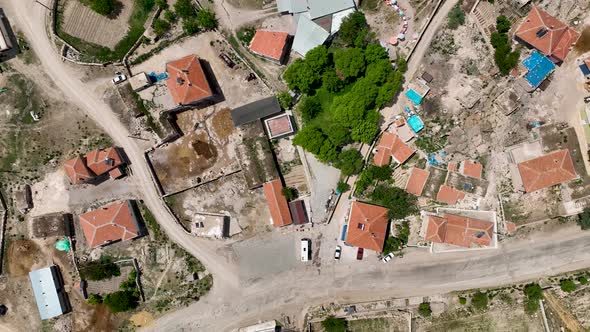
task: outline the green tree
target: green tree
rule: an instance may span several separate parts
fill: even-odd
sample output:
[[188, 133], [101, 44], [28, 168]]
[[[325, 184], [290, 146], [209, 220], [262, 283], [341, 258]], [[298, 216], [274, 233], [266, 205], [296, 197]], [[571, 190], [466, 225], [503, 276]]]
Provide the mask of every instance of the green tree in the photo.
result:
[[367, 78], [362, 78], [355, 83], [349, 94], [351, 98], [360, 101], [364, 110], [374, 109], [375, 105], [375, 101], [377, 97], [380, 89]]
[[200, 26], [206, 30], [212, 30], [216, 28], [217, 28], [218, 22], [214, 12], [212, 10], [208, 9], [202, 9], [198, 11], [197, 16], [197, 20]]
[[296, 189], [291, 187], [283, 187], [281, 191], [282, 195], [284, 196], [287, 201], [290, 201], [297, 198], [298, 197], [298, 193]]
[[419, 304], [418, 310], [419, 314], [424, 317], [430, 317], [432, 313], [430, 303], [426, 302]]
[[326, 132], [328, 138], [335, 146], [339, 146], [344, 144], [350, 142], [351, 138], [350, 137], [350, 131], [342, 125], [337, 123], [332, 123], [328, 128]]
[[364, 51], [365, 59], [368, 64], [370, 64], [380, 60], [387, 60], [388, 63], [389, 61], [389, 56], [385, 48], [380, 45], [381, 44], [375, 43], [369, 43], [366, 47]]
[[467, 302], [467, 298], [462, 296], [459, 296], [459, 302], [460, 304], [465, 305]]
[[163, 9], [163, 10], [168, 8], [169, 6], [167, 2], [167, 0], [155, 0], [155, 3], [159, 8]]
[[503, 45], [507, 45], [509, 41], [508, 38], [507, 34], [504, 33], [494, 32], [491, 34], [490, 41], [491, 43], [494, 48], [497, 48]]
[[350, 128], [354, 127], [358, 124], [364, 119], [365, 111], [365, 106], [362, 100], [356, 97], [351, 93], [345, 95], [336, 97], [333, 102], [332, 107], [332, 111], [334, 118], [337, 122], [343, 126]]
[[102, 260], [89, 262], [79, 267], [80, 275], [82, 279], [96, 281], [110, 278], [114, 276], [120, 276], [120, 270], [118, 265], [110, 261], [110, 259], [100, 259]]
[[398, 56], [396, 60], [396, 69], [401, 73], [405, 73], [407, 70], [407, 60], [404, 58], [400, 56]]
[[304, 122], [308, 122], [315, 118], [322, 110], [321, 104], [319, 100], [316, 96], [305, 96], [297, 108], [302, 117]]
[[333, 69], [329, 69], [324, 72], [322, 76], [322, 85], [330, 92], [337, 92], [341, 90], [344, 86], [344, 82], [338, 77], [335, 70]]
[[338, 33], [339, 39], [343, 41], [347, 46], [362, 47], [365, 45], [370, 36], [366, 19], [364, 14], [360, 11], [356, 11], [343, 19]]
[[341, 181], [339, 181], [337, 185], [337, 191], [341, 193], [343, 193], [349, 190], [350, 189], [350, 185], [348, 183]]
[[365, 79], [372, 83], [380, 86], [384, 83], [390, 78], [394, 71], [391, 64], [388, 60], [382, 59], [369, 64], [366, 69], [365, 75]]
[[199, 23], [195, 17], [191, 17], [187, 18], [184, 18], [182, 22], [183, 31], [188, 35], [192, 35], [200, 31], [200, 28]]
[[243, 44], [248, 45], [249, 45], [254, 36], [256, 32], [256, 28], [253, 26], [245, 26], [241, 28], [240, 28], [237, 33], [237, 37]]
[[164, 19], [170, 23], [175, 23], [177, 19], [176, 15], [173, 11], [169, 10], [166, 10], [163, 15]]
[[579, 226], [580, 226], [582, 230], [586, 230], [590, 229], [590, 207], [585, 207], [582, 212], [578, 217], [577, 222]]
[[319, 153], [326, 138], [323, 134], [320, 129], [314, 126], [305, 126], [296, 134], [293, 140], [293, 144], [301, 146], [302, 148], [315, 155]]
[[345, 79], [351, 79], [360, 76], [364, 72], [365, 68], [365, 62], [363, 53], [360, 48], [349, 48], [345, 49], [337, 49], [334, 54], [334, 61], [337, 72], [341, 74]]
[[388, 82], [379, 88], [379, 91], [377, 97], [375, 101], [375, 106], [379, 109], [391, 102], [399, 90], [395, 87], [393, 83], [389, 82]]
[[335, 318], [334, 316], [330, 316], [323, 320], [321, 324], [325, 332], [346, 332], [347, 330], [348, 325], [346, 320], [342, 318]]
[[585, 276], [581, 276], [577, 278], [578, 282], [582, 285], [584, 285], [588, 284], [588, 280]]
[[170, 24], [166, 21], [161, 19], [155, 19], [153, 23], [153, 29], [155, 34], [159, 37], [163, 36], [169, 29], [170, 28]]
[[539, 308], [539, 302], [543, 297], [543, 293], [542, 289], [539, 285], [535, 283], [531, 283], [526, 285], [523, 290], [528, 299], [525, 302], [525, 311], [530, 314], [535, 313]]
[[315, 86], [319, 81], [321, 77], [319, 73], [315, 72], [309, 67], [305, 61], [301, 59], [297, 59], [288, 67], [283, 76], [288, 85], [290, 89], [300, 91], [304, 93], [309, 93]]
[[363, 158], [359, 151], [354, 149], [348, 149], [340, 152], [339, 156], [334, 165], [334, 166], [342, 171], [342, 175], [346, 176], [350, 176], [358, 173], [362, 170], [363, 164]]
[[361, 172], [357, 180], [356, 186], [356, 190], [357, 194], [361, 194], [371, 185], [376, 181], [384, 181], [390, 178], [391, 174], [391, 168], [388, 166], [384, 166], [380, 167], [373, 165], [369, 165]]
[[122, 312], [130, 310], [136, 308], [138, 305], [138, 298], [130, 291], [119, 291], [105, 295], [103, 303], [108, 306], [110, 310], [114, 313]]
[[415, 214], [419, 211], [416, 204], [417, 198], [398, 187], [392, 187], [382, 184], [375, 187], [373, 192], [369, 195], [372, 201], [378, 205], [386, 207], [390, 209], [389, 217], [393, 219], [403, 219], [410, 215]]
[[321, 74], [328, 66], [330, 61], [329, 54], [327, 48], [323, 45], [319, 45], [306, 53], [305, 57], [305, 61], [310, 68], [315, 72]]
[[333, 144], [330, 140], [326, 139], [323, 143], [317, 156], [318, 159], [323, 162], [331, 162], [337, 160], [338, 156], [339, 155], [337, 146]]
[[287, 91], [281, 91], [277, 96], [278, 101], [281, 108], [285, 109], [289, 109], [292, 107], [293, 103], [293, 98], [289, 92]]
[[472, 295], [471, 303], [474, 308], [478, 310], [483, 310], [487, 309], [488, 305], [488, 296], [480, 291], [478, 291]]
[[511, 27], [511, 23], [507, 17], [503, 15], [499, 16], [498, 16], [496, 20], [496, 28], [499, 33], [508, 33]]
[[577, 285], [575, 283], [572, 279], [564, 279], [560, 281], [560, 287], [562, 291], [567, 292], [572, 292], [576, 290], [577, 289]]
[[101, 304], [103, 300], [101, 296], [97, 294], [90, 294], [87, 300], [88, 303], [92, 305], [94, 305]]
[[90, 4], [90, 8], [94, 11], [101, 15], [106, 16], [112, 14], [115, 8], [115, 0], [91, 0]]
[[377, 122], [370, 120], [365, 120], [360, 122], [353, 127], [351, 131], [351, 137], [354, 141], [358, 141], [362, 142], [366, 144], [370, 144], [373, 140], [379, 129]]
[[174, 10], [177, 15], [178, 16], [184, 19], [196, 16], [196, 12], [191, 0], [177, 0], [175, 4], [174, 5]]
[[448, 15], [448, 27], [453, 30], [458, 28], [459, 26], [464, 24], [465, 22], [465, 14], [461, 8], [460, 4], [456, 4], [451, 10]]

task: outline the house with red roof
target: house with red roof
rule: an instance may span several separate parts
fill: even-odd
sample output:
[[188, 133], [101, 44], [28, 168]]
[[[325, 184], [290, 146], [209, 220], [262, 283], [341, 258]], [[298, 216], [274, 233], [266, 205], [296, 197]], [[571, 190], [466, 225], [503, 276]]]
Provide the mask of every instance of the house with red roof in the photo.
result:
[[117, 148], [115, 147], [110, 147], [106, 149], [96, 149], [89, 152], [83, 156], [78, 156], [64, 162], [64, 169], [72, 184], [78, 184], [90, 182], [103, 175], [108, 174], [111, 179], [116, 179], [124, 175], [120, 167], [124, 165], [124, 162]]
[[415, 152], [415, 151], [406, 144], [398, 135], [388, 132], [384, 132], [381, 137], [374, 151], [374, 156], [373, 161], [376, 166], [384, 166], [389, 165], [392, 158], [396, 163], [402, 164], [410, 158]]
[[88, 247], [93, 248], [110, 244], [114, 242], [130, 240], [138, 237], [142, 235], [137, 216], [132, 201], [120, 201], [102, 207], [98, 209], [87, 212], [79, 216], [79, 221]]
[[515, 33], [515, 38], [520, 41], [536, 49], [546, 55], [555, 63], [560, 63], [564, 61], [569, 53], [572, 47], [580, 37], [579, 33], [556, 18], [550, 15], [536, 6], [534, 6], [526, 17], [525, 17], [518, 27]]
[[256, 54], [272, 61], [280, 65], [284, 61], [289, 49], [289, 34], [286, 32], [280, 32], [264, 30], [257, 30], [249, 45], [250, 51]]
[[166, 64], [166, 71], [169, 77], [166, 81], [167, 87], [175, 103], [181, 105], [186, 105], [198, 102], [213, 97], [213, 92], [199, 59], [196, 55], [191, 54]]
[[282, 193], [283, 185], [280, 179], [277, 179], [264, 183], [263, 188], [264, 192], [270, 212], [273, 224], [276, 227], [280, 227], [292, 224], [293, 223], [288, 204], [286, 199]]
[[451, 205], [457, 204], [461, 200], [465, 197], [465, 193], [445, 184], [440, 187], [436, 197], [436, 201], [442, 202]]
[[468, 248], [473, 247], [483, 247], [492, 245], [494, 238], [495, 224], [491, 222], [449, 213], [444, 213], [440, 215], [428, 215], [427, 228], [425, 236], [425, 240], [431, 242], [449, 244]]
[[411, 173], [406, 185], [405, 189], [407, 192], [416, 196], [421, 196], [424, 189], [426, 183], [430, 174], [430, 172], [426, 170], [414, 167], [411, 169]]
[[518, 170], [525, 192], [530, 193], [542, 189], [570, 181], [578, 177], [575, 170], [572, 158], [568, 149], [562, 149], [543, 155], [539, 157], [521, 162], [517, 164]]
[[461, 163], [460, 170], [460, 172], [464, 175], [476, 178], [481, 178], [483, 171], [483, 165], [477, 161], [466, 160]]
[[354, 201], [351, 205], [345, 242], [350, 245], [378, 252], [382, 252], [388, 227], [388, 209], [383, 207]]

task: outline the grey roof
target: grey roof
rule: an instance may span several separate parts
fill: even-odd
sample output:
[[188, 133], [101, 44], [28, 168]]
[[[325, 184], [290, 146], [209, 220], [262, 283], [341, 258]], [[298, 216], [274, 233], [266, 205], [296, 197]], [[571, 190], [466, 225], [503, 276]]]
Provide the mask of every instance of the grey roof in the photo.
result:
[[277, 9], [279, 13], [288, 12], [290, 11], [291, 5], [291, 0], [277, 0]]
[[279, 13], [283, 13], [287, 12], [291, 14], [306, 12], [308, 9], [308, 1], [306, 0], [277, 0], [277, 9]]
[[30, 271], [29, 276], [40, 315], [42, 320], [52, 318], [61, 315], [65, 312], [67, 307], [65, 298], [63, 293], [63, 289], [59, 272], [56, 266], [52, 266], [32, 271]]
[[330, 34], [320, 26], [312, 21], [305, 15], [301, 15], [298, 22], [297, 31], [293, 43], [292, 49], [296, 52], [303, 56], [310, 50], [324, 43]]
[[346, 9], [355, 7], [354, 0], [309, 0], [309, 10], [311, 18], [312, 19], [336, 13]]
[[250, 103], [236, 108], [231, 111], [231, 116], [234, 123], [235, 127], [241, 126], [241, 125], [253, 122], [265, 117], [281, 112], [281, 108], [276, 97], [273, 96]]

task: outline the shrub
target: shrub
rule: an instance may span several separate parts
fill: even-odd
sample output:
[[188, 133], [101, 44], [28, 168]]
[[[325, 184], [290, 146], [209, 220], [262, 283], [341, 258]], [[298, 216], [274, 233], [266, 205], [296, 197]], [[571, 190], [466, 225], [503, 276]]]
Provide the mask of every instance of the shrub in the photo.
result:
[[192, 35], [200, 31], [200, 28], [199, 23], [195, 17], [190, 17], [192, 18], [187, 18], [183, 19], [182, 25], [183, 27], [183, 31], [188, 35]]
[[103, 300], [101, 296], [97, 294], [90, 294], [87, 300], [88, 303], [92, 305], [94, 305], [101, 304]]
[[562, 291], [568, 292], [572, 292], [576, 290], [577, 289], [577, 285], [575, 283], [572, 279], [564, 279], [560, 281], [560, 287]]
[[535, 313], [539, 308], [539, 302], [543, 297], [543, 293], [542, 289], [537, 283], [532, 283], [525, 286], [523, 290], [528, 299], [525, 302], [525, 311], [530, 314]]
[[498, 16], [496, 20], [496, 28], [499, 33], [506, 33], [510, 30], [511, 26], [511, 24], [507, 17], [503, 15], [499, 16]]
[[346, 320], [342, 318], [336, 318], [332, 316], [331, 316], [323, 320], [321, 324], [323, 328], [326, 332], [346, 332], [347, 330], [348, 325]]
[[206, 30], [212, 30], [216, 28], [218, 24], [218, 22], [214, 12], [212, 10], [206, 9], [201, 9], [197, 14], [197, 20], [200, 26]]
[[169, 29], [170, 28], [170, 24], [166, 21], [162, 19], [155, 19], [153, 23], [153, 29], [155, 34], [159, 37], [160, 37], [166, 33]]
[[358, 150], [352, 149], [348, 149], [342, 151], [339, 155], [337, 160], [334, 166], [342, 171], [342, 175], [347, 176], [357, 174], [362, 170], [363, 164], [363, 160], [362, 156]]
[[301, 115], [304, 122], [309, 122], [314, 118], [320, 113], [322, 109], [321, 104], [319, 100], [316, 96], [306, 96], [302, 100], [297, 109]]
[[479, 291], [472, 295], [471, 303], [474, 308], [478, 310], [483, 310], [487, 309], [488, 305], [488, 296], [484, 293], [483, 293]]
[[590, 229], [590, 208], [588, 207], [586, 207], [578, 217], [577, 223], [581, 228], [582, 230], [586, 230]]
[[196, 12], [191, 0], [177, 0], [175, 4], [174, 5], [174, 10], [177, 15], [178, 16], [184, 19], [191, 17], [196, 16]]
[[578, 282], [582, 285], [584, 285], [588, 284], [588, 280], [585, 276], [581, 276], [577, 278]]
[[294, 199], [297, 198], [298, 194], [296, 189], [289, 187], [284, 187], [281, 192], [285, 199], [289, 201]]
[[360, 11], [356, 11], [342, 20], [338, 34], [338, 38], [348, 46], [352, 46], [361, 47], [365, 45], [370, 36], [366, 19], [365, 15]]
[[287, 91], [281, 91], [277, 96], [278, 101], [281, 108], [285, 109], [289, 109], [292, 107], [293, 103], [293, 98], [289, 92]]
[[350, 185], [348, 183], [341, 181], [339, 181], [337, 185], [337, 191], [341, 193], [343, 193], [349, 190], [350, 189]]
[[164, 19], [170, 23], [172, 23], [176, 22], [177, 18], [175, 13], [174, 12], [170, 10], [166, 10], [163, 15]]
[[426, 302], [422, 303], [421, 303], [418, 308], [418, 313], [423, 317], [430, 317], [432, 313], [430, 303]]
[[108, 15], [112, 14], [115, 8], [115, 0], [91, 0], [90, 4], [90, 8], [94, 11], [104, 16], [108, 16]]
[[241, 42], [247, 46], [249, 45], [254, 36], [256, 32], [256, 31], [255, 27], [251, 26], [245, 26], [241, 28], [240, 28], [237, 33], [237, 37]]
[[467, 298], [465, 297], [459, 296], [459, 302], [461, 305], [465, 305], [467, 302]]
[[103, 300], [103, 303], [114, 313], [122, 312], [130, 310], [136, 308], [138, 305], [138, 298], [132, 292], [127, 290], [119, 291], [113, 293], [107, 294]]
[[453, 7], [453, 9], [449, 12], [448, 17], [448, 27], [453, 30], [458, 28], [459, 26], [464, 24], [465, 22], [465, 14], [461, 8], [459, 3]]
[[79, 267], [81, 279], [96, 281], [110, 278], [114, 276], [120, 276], [120, 270], [118, 265], [113, 263], [109, 259], [105, 259], [98, 261], [93, 261]]

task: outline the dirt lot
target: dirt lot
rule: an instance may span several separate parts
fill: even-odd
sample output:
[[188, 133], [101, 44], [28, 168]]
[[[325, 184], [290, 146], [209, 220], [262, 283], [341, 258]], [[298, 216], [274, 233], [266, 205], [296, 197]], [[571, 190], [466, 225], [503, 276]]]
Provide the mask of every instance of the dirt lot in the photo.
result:
[[115, 45], [125, 36], [129, 26], [127, 23], [133, 10], [133, 0], [117, 0], [118, 7], [114, 18], [103, 16], [95, 12], [86, 5], [82, 4], [80, 0], [65, 0], [63, 19], [63, 31], [70, 35], [92, 43], [114, 49]]

